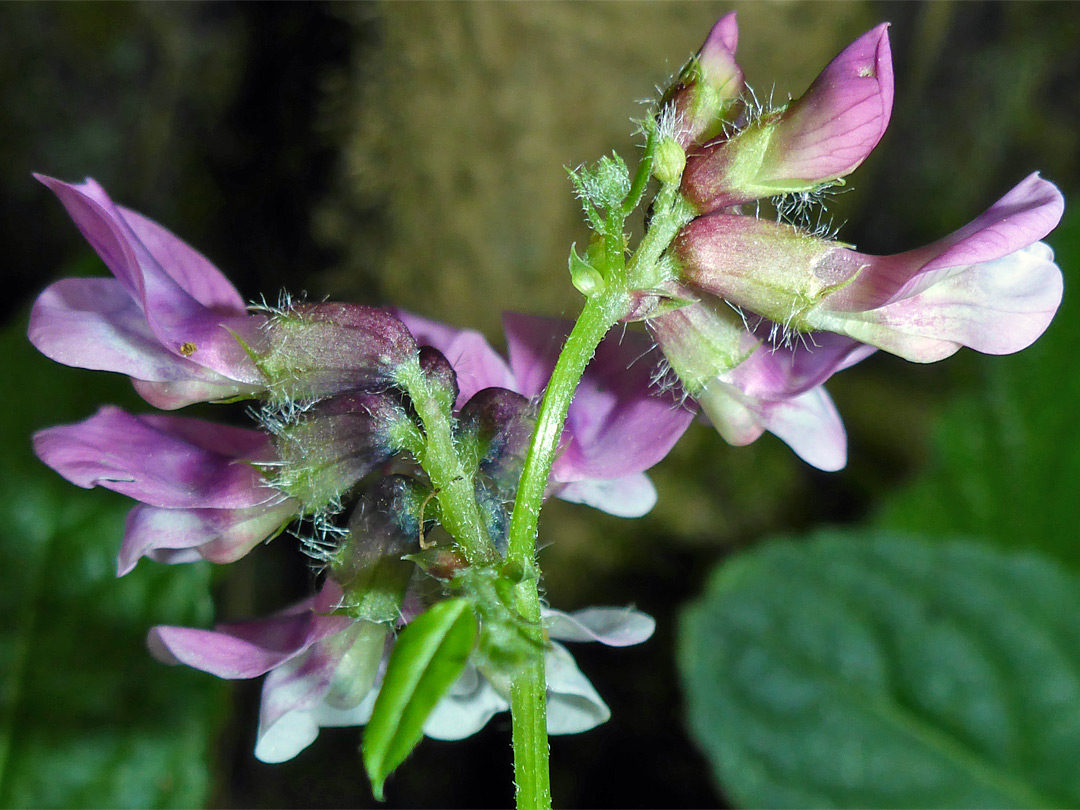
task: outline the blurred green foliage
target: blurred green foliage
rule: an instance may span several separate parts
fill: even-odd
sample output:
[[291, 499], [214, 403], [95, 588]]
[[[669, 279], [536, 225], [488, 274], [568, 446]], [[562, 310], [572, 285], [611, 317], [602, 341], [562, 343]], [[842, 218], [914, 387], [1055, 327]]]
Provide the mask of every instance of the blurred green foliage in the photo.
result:
[[144, 641], [148, 628], [155, 623], [205, 624], [212, 619], [209, 564], [170, 568], [145, 562], [123, 580], [116, 580], [116, 554], [130, 501], [110, 493], [78, 491], [32, 456], [30, 434], [45, 425], [82, 418], [107, 399], [133, 399], [124, 378], [63, 368], [38, 355], [25, 339], [25, 320], [19, 319], [0, 334], [0, 351], [9, 379], [16, 381], [0, 424], [0, 568], [5, 574], [0, 594], [0, 672], [0, 807], [202, 807], [208, 798], [212, 776], [207, 764], [225, 708], [222, 684], [191, 671], [166, 667], [149, 657]]

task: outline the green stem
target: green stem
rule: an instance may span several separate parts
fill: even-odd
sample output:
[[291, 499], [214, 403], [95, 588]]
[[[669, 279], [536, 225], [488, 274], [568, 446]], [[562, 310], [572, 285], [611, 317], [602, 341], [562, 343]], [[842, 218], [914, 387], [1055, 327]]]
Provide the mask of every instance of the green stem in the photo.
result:
[[[539, 631], [541, 618], [535, 550], [539, 514], [569, 406], [579, 381], [602, 338], [627, 310], [629, 298], [623, 289], [610, 289], [588, 300], [565, 343], [547, 387], [539, 410], [533, 441], [524, 463], [509, 531], [508, 561], [520, 563], [530, 574], [515, 589], [518, 612]], [[515, 676], [511, 685], [511, 703], [515, 776], [518, 810], [545, 810], [551, 807], [549, 775], [549, 753], [546, 718], [546, 688], [542, 633], [538, 632], [536, 652]]]
[[491, 565], [500, 559], [490, 538], [476, 501], [474, 473], [465, 467], [454, 443], [451, 408], [435, 385], [423, 372], [418, 363], [405, 363], [398, 371], [399, 383], [405, 388], [424, 427], [425, 443], [418, 459], [430, 479], [439, 505], [442, 524], [461, 549], [469, 563], [473, 565]]

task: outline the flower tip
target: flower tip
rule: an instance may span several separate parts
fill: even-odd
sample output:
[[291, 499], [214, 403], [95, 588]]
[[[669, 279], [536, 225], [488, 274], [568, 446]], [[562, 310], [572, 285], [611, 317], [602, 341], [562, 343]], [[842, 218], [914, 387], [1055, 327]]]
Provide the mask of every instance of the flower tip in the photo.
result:
[[718, 20], [710, 31], [701, 50], [703, 56], [714, 48], [722, 47], [732, 54], [736, 51], [738, 35], [736, 12], [732, 11]]

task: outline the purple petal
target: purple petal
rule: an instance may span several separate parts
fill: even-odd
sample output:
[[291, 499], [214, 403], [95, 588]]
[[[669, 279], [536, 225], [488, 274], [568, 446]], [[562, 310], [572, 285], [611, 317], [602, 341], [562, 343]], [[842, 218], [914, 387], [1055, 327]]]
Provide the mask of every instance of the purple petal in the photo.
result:
[[[559, 482], [619, 478], [647, 469], [663, 459], [691, 422], [694, 414], [679, 404], [671, 393], [656, 391], [653, 385], [659, 354], [648, 337], [634, 333], [612, 333], [601, 343], [580, 384], [569, 409], [564, 434], [565, 448], [553, 467], [553, 478]], [[511, 366], [523, 394], [536, 397], [546, 385], [571, 324], [560, 320], [509, 313], [503, 315]]]
[[657, 491], [646, 473], [636, 473], [622, 478], [611, 479], [583, 480], [556, 485], [552, 489], [552, 494], [562, 500], [589, 506], [617, 517], [634, 518], [641, 517], [650, 512], [657, 502]]
[[259, 388], [236, 382], [167, 350], [152, 332], [140, 308], [114, 278], [71, 278], [54, 283], [38, 297], [31, 314], [28, 336], [37, 349], [54, 361], [77, 367], [118, 372], [131, 376], [141, 394], [154, 406], [170, 409], [197, 402], [255, 393]]
[[164, 416], [133, 416], [117, 408], [105, 407], [84, 422], [45, 429], [34, 435], [34, 448], [39, 458], [71, 482], [85, 488], [102, 486], [154, 506], [174, 508], [243, 508], [269, 503], [279, 496], [244, 459], [266, 461], [272, 451], [268, 439], [260, 432], [216, 425], [198, 420]]
[[639, 644], [648, 640], [655, 632], [655, 620], [646, 614], [629, 608], [609, 608], [593, 607], [569, 613], [547, 608], [542, 610], [544, 623], [551, 637], [564, 641], [581, 642], [597, 641], [608, 646], [621, 647]]
[[[175, 563], [198, 559], [206, 559], [216, 563], [235, 562], [257, 545], [275, 534], [296, 516], [298, 508], [293, 501], [283, 500], [273, 506], [259, 506], [242, 509], [165, 509], [143, 505], [136, 506], [128, 515], [124, 540], [118, 559], [118, 576], [122, 576], [134, 568], [139, 558], [145, 556], [160, 562]], [[176, 555], [175, 550], [194, 549], [193, 555]]]
[[808, 464], [825, 471], [837, 471], [846, 465], [846, 435], [837, 410], [823, 387], [819, 386], [793, 398], [776, 400], [760, 399], [748, 396], [734, 386], [718, 380], [709, 386], [699, 399], [702, 409], [723, 438], [732, 445], [741, 446], [751, 443], [767, 430], [785, 442]]
[[847, 336], [823, 332], [801, 334], [793, 347], [763, 344], [749, 357], [730, 372], [721, 376], [722, 381], [731, 383], [748, 396], [760, 399], [784, 399], [800, 395], [822, 384], [836, 372], [851, 367], [877, 350]]
[[893, 99], [893, 74], [887, 24], [881, 24], [857, 39], [836, 57], [815, 80], [807, 92], [784, 112], [769, 147], [761, 180], [765, 182], [805, 180], [814, 185], [849, 174], [863, 162], [881, 139], [889, 123]]
[[[131, 219], [151, 241], [162, 259], [180, 261], [180, 266], [166, 270], [133, 229], [131, 223], [97, 183], [90, 180], [78, 186], [39, 175], [38, 179], [56, 194], [77, 226], [123, 287], [142, 309], [152, 332], [167, 350], [232, 379], [249, 384], [259, 384], [262, 377], [233, 334], [238, 334], [252, 340], [257, 337], [257, 324], [263, 319], [247, 315], [238, 298], [222, 287], [228, 283], [217, 274], [207, 276], [205, 260], [189, 248], [185, 250], [162, 235], [160, 228], [150, 227], [144, 218]], [[213, 307], [204, 305], [193, 293], [215, 302]], [[193, 287], [191, 292], [179, 283], [178, 279]]]
[[328, 581], [320, 594], [274, 616], [260, 620], [219, 625], [215, 630], [170, 626], [155, 626], [148, 635], [149, 649], [158, 659], [171, 664], [181, 663], [225, 679], [239, 679], [257, 677], [297, 656], [322, 639], [340, 632], [354, 622], [350, 617], [324, 614], [340, 597], [340, 589]]
[[427, 345], [439, 350], [447, 359], [457, 375], [459, 390], [456, 407], [460, 408], [478, 391], [492, 387], [517, 390], [513, 374], [506, 362], [488, 343], [481, 333], [473, 330], [460, 330], [397, 308], [394, 312], [406, 325], [419, 345]]

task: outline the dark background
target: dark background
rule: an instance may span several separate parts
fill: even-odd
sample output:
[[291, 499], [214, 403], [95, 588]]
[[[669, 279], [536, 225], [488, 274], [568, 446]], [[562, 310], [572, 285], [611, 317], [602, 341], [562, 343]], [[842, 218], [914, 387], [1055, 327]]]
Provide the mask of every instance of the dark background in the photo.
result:
[[[831, 208], [845, 240], [870, 253], [890, 253], [921, 245], [961, 226], [1036, 168], [1069, 194], [1078, 189], [1080, 7], [1053, 3], [707, 4], [45, 4], [0, 6], [0, 244], [4, 248], [2, 317], [11, 330], [21, 329], [34, 294], [71, 271], [103, 273], [56, 201], [29, 176], [33, 170], [72, 180], [93, 175], [121, 202], [161, 222], [210, 257], [251, 300], [281, 289], [368, 303], [394, 303], [451, 323], [480, 327], [499, 346], [498, 314], [503, 308], [572, 315], [579, 301], [563, 270], [569, 243], [586, 239], [563, 169], [615, 149], [633, 156], [630, 117], [700, 43], [714, 20], [734, 6], [740, 12], [740, 62], [759, 95], [797, 95], [844, 44], [882, 20], [891, 20], [897, 99], [889, 134]], [[847, 470], [830, 476], [808, 469], [771, 437], [736, 451], [698, 425], [654, 474], [662, 501], [648, 518], [630, 522], [553, 502], [542, 525], [548, 594], [558, 608], [634, 603], [658, 619], [657, 636], [644, 646], [620, 650], [575, 648], [577, 661], [613, 709], [613, 720], [591, 733], [552, 741], [553, 789], [560, 806], [712, 806], [724, 801], [684, 728], [673, 650], [674, 618], [681, 603], [698, 592], [711, 562], [770, 533], [859, 520], [873, 512], [877, 498], [913, 477], [926, 461], [929, 424], [952, 395], [969, 387], [977, 368], [964, 353], [945, 364], [920, 368], [880, 355], [829, 384], [850, 432], [851, 460]], [[252, 758], [259, 684], [242, 682], [200, 708], [216, 717], [206, 760], [212, 785], [205, 801], [220, 807], [329, 807], [373, 805], [357, 754], [357, 729], [329, 729], [292, 763], [266, 767]], [[508, 716], [499, 716], [478, 736], [460, 743], [425, 741], [390, 783], [387, 806], [507, 807], [513, 800]], [[237, 618], [275, 609], [307, 591], [307, 566], [286, 537], [213, 578], [220, 619]], [[5, 686], [9, 768], [30, 767], [18, 756], [22, 710], [10, 701], [32, 699], [36, 685]], [[57, 368], [52, 397], [81, 419], [96, 407], [74, 372]], [[8, 378], [0, 420], [24, 419], [40, 394]], [[137, 614], [125, 617], [138, 635], [153, 622]], [[139, 665], [153, 678], [157, 665], [115, 660], [117, 670]], [[132, 402], [122, 378], [108, 392]], [[140, 718], [162, 730], [171, 718]], [[98, 542], [115, 548], [120, 535], [105, 535]], [[70, 499], [97, 497], [71, 488]], [[76, 722], [64, 734], [85, 734]]]

